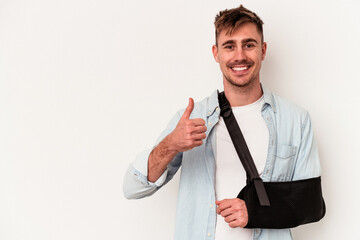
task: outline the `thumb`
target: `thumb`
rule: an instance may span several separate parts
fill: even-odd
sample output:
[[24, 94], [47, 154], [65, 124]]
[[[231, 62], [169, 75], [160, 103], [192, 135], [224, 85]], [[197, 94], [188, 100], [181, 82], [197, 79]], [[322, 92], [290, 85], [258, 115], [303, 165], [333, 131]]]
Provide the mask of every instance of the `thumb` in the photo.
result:
[[181, 119], [189, 119], [189, 118], [194, 107], [194, 100], [191, 98], [189, 98], [189, 103], [186, 109], [185, 110], [184, 114], [182, 115]]

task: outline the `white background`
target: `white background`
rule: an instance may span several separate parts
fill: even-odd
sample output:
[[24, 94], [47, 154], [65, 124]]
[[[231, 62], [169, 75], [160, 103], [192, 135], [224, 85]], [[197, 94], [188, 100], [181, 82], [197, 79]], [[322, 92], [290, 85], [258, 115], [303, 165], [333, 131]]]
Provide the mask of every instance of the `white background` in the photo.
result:
[[[122, 193], [123, 176], [128, 165], [140, 151], [151, 147], [160, 132], [178, 109], [186, 107], [189, 96], [198, 101], [209, 95], [216, 89], [222, 89], [221, 73], [211, 54], [211, 47], [214, 42], [214, 17], [219, 10], [238, 6], [240, 1], [190, 0], [175, 1], [159, 0], [147, 1], [101, 0], [0, 0], [0, 240], [150, 239], [164, 240], [173, 239], [176, 200], [179, 176], [150, 198], [139, 200], [126, 200]], [[359, 155], [360, 79], [358, 59], [360, 52], [359, 1], [292, 1], [286, 0], [272, 1], [242, 1], [245, 6], [254, 11], [264, 20], [265, 40], [268, 44], [267, 57], [263, 64], [261, 79], [267, 88], [307, 109], [311, 115], [319, 147], [323, 172], [323, 192], [327, 205], [327, 214], [321, 222], [296, 228], [293, 233], [295, 239], [358, 239], [359, 207]]]

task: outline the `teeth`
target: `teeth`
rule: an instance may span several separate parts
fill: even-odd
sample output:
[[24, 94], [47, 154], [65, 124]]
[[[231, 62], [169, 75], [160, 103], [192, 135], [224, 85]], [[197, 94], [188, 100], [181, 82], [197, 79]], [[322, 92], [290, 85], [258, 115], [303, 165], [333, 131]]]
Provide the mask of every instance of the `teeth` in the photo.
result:
[[249, 67], [233, 67], [232, 69], [236, 71], [242, 71], [247, 69]]

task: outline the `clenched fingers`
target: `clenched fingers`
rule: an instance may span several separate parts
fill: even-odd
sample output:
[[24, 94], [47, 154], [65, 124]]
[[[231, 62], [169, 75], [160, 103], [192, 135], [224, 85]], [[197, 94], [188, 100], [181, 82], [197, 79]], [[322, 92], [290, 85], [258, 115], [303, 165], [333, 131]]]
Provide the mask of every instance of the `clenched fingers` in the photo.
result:
[[219, 214], [224, 210], [232, 206], [230, 199], [225, 199], [221, 201], [216, 201], [217, 207], [217, 213]]
[[224, 210], [223, 210], [220, 212], [219, 213], [222, 217], [226, 217], [230, 215], [234, 212], [232, 208], [228, 208]]
[[204, 119], [200, 118], [195, 118], [197, 119], [190, 119], [191, 122], [196, 126], [205, 126], [205, 122], [206, 123]]
[[237, 220], [237, 216], [234, 214], [232, 214], [224, 218], [225, 222], [229, 223]]
[[201, 125], [199, 126], [195, 126], [194, 131], [200, 133], [205, 133], [207, 131], [207, 127], [205, 125]]
[[244, 201], [240, 199], [236, 198], [234, 199], [225, 199], [220, 201], [216, 201], [217, 209], [217, 214], [222, 215], [220, 216], [224, 217], [224, 221], [228, 223], [230, 227], [244, 227], [247, 225], [248, 219], [248, 215], [246, 205]]
[[191, 134], [191, 135], [194, 140], [201, 140], [206, 138], [206, 134], [204, 133], [195, 133]]

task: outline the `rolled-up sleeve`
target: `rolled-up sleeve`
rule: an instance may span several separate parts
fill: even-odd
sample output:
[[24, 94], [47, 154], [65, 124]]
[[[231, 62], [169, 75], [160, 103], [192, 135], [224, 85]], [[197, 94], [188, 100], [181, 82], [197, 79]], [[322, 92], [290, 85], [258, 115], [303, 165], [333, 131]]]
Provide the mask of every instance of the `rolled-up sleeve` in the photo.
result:
[[[149, 156], [153, 149], [153, 148], [144, 151], [138, 154], [134, 162], [130, 163], [125, 174], [123, 186], [123, 192], [125, 197], [129, 199], [137, 199], [145, 197], [150, 196], [156, 192], [160, 188], [170, 180], [174, 176], [181, 164], [182, 158], [182, 153], [177, 154], [168, 165], [167, 168], [158, 179], [156, 182], [152, 182], [148, 181], [148, 160]], [[172, 119], [165, 130], [161, 134], [157, 141], [155, 147], [170, 133], [174, 130], [181, 116], [181, 112], [178, 112]]]
[[125, 175], [124, 184], [123, 188], [124, 196], [129, 199], [136, 199], [152, 195], [157, 189], [163, 185], [166, 179], [168, 171], [167, 168], [164, 172], [155, 183], [148, 181], [147, 176], [148, 157], [152, 150], [146, 150], [138, 155], [135, 161], [129, 165]]

